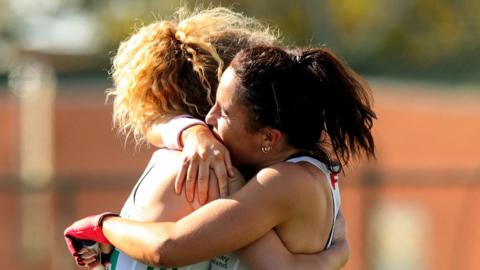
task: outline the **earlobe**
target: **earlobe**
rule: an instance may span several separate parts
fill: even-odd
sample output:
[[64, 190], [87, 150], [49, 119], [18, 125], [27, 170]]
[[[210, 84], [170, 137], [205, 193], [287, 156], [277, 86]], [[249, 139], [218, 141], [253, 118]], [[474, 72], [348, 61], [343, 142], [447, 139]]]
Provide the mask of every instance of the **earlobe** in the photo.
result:
[[270, 128], [265, 128], [262, 132], [262, 136], [261, 151], [265, 154], [269, 153], [271, 151], [273, 143], [273, 136]]
[[270, 145], [266, 146], [261, 147], [262, 152], [266, 154], [267, 153], [272, 149], [272, 146]]

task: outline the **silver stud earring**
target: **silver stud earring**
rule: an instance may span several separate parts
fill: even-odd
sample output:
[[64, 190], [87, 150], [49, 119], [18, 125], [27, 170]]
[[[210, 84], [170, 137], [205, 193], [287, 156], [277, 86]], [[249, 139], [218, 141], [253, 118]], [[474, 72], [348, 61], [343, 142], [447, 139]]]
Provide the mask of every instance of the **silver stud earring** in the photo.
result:
[[268, 145], [270, 146], [263, 146], [261, 149], [263, 153], [268, 153], [272, 148], [272, 146]]

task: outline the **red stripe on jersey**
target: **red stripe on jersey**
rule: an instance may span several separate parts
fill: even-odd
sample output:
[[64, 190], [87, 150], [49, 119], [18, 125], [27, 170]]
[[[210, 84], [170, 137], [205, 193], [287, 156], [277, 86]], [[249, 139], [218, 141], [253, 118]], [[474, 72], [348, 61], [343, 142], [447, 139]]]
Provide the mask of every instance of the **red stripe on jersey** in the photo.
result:
[[334, 190], [336, 189], [336, 185], [338, 181], [338, 175], [335, 173], [331, 173], [330, 175], [330, 179], [331, 185]]

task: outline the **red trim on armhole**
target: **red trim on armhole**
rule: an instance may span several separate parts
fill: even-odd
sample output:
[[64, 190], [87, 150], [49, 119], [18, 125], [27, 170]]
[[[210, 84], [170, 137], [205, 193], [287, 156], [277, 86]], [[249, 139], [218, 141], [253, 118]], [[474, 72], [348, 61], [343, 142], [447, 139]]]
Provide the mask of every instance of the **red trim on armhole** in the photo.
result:
[[336, 173], [330, 173], [330, 181], [331, 185], [334, 190], [336, 189], [336, 185], [338, 181], [338, 174]]

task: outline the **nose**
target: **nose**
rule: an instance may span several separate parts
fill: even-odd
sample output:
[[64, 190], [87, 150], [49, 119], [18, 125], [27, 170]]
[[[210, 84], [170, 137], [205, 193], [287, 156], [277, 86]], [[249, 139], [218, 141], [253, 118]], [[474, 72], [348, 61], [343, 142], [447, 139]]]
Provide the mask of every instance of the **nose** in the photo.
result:
[[212, 108], [211, 108], [206, 117], [205, 122], [209, 125], [216, 127], [217, 121], [217, 115], [216, 111], [217, 105], [216, 102]]

